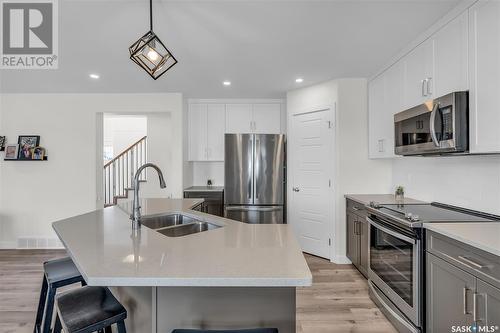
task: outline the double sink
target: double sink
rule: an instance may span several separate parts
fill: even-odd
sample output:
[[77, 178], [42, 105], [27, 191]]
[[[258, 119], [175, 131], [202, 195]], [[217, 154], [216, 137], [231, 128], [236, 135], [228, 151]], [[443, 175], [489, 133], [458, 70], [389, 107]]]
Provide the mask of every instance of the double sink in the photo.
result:
[[199, 220], [190, 216], [176, 213], [177, 214], [173, 214], [154, 216], [146, 216], [141, 218], [141, 224], [162, 234], [169, 237], [179, 237], [216, 229], [222, 226]]

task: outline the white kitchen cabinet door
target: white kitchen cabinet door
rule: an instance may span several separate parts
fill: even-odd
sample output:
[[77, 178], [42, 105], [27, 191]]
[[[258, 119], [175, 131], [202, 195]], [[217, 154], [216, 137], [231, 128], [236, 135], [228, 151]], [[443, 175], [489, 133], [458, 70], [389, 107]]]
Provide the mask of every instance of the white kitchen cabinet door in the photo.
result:
[[260, 134], [281, 134], [281, 104], [276, 103], [272, 104], [253, 104], [253, 132]]
[[464, 91], [468, 90], [468, 13], [466, 11], [446, 25], [434, 35], [434, 80], [435, 97], [439, 97], [457, 91]]
[[384, 104], [382, 116], [383, 118], [383, 122], [381, 131], [382, 133], [383, 144], [381, 157], [390, 158], [395, 157], [394, 148], [395, 142], [394, 115], [399, 112], [404, 111], [403, 102], [403, 95], [404, 69], [402, 62], [398, 62], [389, 68], [384, 74]]
[[407, 109], [421, 104], [427, 100], [433, 98], [434, 83], [433, 80], [434, 67], [433, 60], [433, 39], [428, 39], [417, 47], [404, 58], [404, 69], [405, 73], [403, 99], [404, 108]]
[[226, 104], [226, 133], [252, 133], [252, 104]]
[[369, 94], [368, 98], [369, 110], [369, 158], [383, 158], [385, 147], [383, 131], [384, 125], [384, 119], [383, 115], [384, 111], [384, 97], [385, 99], [384, 75], [382, 74], [368, 83]]
[[500, 153], [500, 53], [500, 1], [488, 1], [484, 0], [477, 3], [469, 9], [470, 31], [469, 37], [470, 45], [469, 51], [470, 89], [469, 103], [470, 107], [470, 153]]
[[208, 104], [207, 109], [207, 120], [206, 124], [207, 128], [207, 138], [206, 142], [207, 148], [207, 160], [212, 161], [224, 161], [224, 145], [225, 123], [225, 104]]
[[206, 141], [207, 137], [207, 104], [190, 104], [188, 110], [188, 128], [189, 144], [188, 159], [191, 161], [203, 161], [207, 159], [207, 145]]

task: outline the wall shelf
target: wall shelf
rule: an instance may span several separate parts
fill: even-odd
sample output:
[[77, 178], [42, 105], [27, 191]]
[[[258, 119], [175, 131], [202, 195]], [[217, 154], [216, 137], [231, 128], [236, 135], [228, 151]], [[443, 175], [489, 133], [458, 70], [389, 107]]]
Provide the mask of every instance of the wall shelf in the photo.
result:
[[32, 159], [4, 159], [4, 161], [28, 161], [32, 162], [43, 161], [47, 161], [48, 159], [48, 157], [44, 157], [42, 160]]

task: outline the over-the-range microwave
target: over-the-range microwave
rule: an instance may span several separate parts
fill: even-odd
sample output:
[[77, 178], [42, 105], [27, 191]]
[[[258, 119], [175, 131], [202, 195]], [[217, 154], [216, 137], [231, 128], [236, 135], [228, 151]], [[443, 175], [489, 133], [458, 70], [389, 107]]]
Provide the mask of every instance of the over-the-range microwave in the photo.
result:
[[436, 99], [430, 100], [420, 105], [394, 115], [395, 133], [395, 154], [400, 155], [424, 155], [437, 154], [464, 153], [468, 151], [469, 135], [469, 107], [468, 92], [454, 92]]

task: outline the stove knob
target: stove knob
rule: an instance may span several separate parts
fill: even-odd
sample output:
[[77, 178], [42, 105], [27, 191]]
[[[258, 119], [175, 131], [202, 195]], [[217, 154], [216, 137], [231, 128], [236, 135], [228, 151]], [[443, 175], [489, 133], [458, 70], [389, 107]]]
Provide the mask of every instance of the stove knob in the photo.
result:
[[405, 218], [409, 220], [412, 220], [413, 216], [413, 214], [411, 213], [405, 213]]
[[381, 205], [378, 203], [374, 201], [370, 201], [369, 205], [370, 207], [378, 209], [381, 208]]
[[417, 215], [413, 215], [411, 219], [411, 221], [416, 222], [420, 220], [419, 216]]

